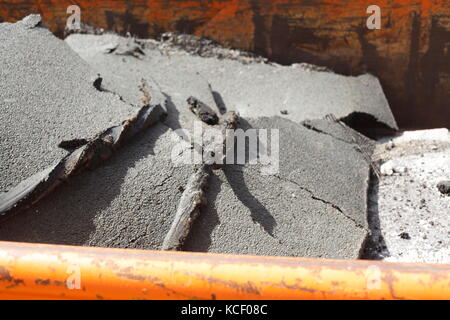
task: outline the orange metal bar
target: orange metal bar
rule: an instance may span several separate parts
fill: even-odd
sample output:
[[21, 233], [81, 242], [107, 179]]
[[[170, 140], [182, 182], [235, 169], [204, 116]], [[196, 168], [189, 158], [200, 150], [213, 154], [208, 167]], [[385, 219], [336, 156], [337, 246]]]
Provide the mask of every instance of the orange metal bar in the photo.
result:
[[270, 257], [239, 256], [208, 254], [163, 252], [46, 245], [0, 242], [0, 298], [5, 299], [450, 299], [450, 265], [398, 264], [364, 261], [347, 261]]

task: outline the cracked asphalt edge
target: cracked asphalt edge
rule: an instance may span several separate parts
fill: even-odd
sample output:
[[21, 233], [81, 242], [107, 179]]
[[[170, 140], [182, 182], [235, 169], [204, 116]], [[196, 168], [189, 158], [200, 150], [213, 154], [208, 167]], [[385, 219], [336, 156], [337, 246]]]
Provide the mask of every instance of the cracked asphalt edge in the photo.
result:
[[122, 122], [120, 125], [108, 128], [84, 145], [67, 155], [56, 164], [38, 173], [23, 181], [9, 191], [0, 195], [0, 220], [4, 220], [19, 212], [32, 206], [48, 195], [60, 185], [75, 175], [79, 174], [85, 170], [94, 168], [111, 157], [114, 152], [121, 147], [138, 134], [162, 119], [166, 114], [165, 108], [160, 104], [143, 106], [135, 116]]
[[[310, 120], [306, 120], [301, 123], [304, 127], [317, 133], [327, 135], [335, 139], [348, 144], [354, 145], [356, 150], [362, 154], [370, 167], [370, 171], [367, 180], [367, 218], [370, 219], [371, 206], [369, 202], [373, 201], [370, 195], [372, 192], [372, 185], [379, 177], [377, 169], [379, 169], [379, 163], [372, 158], [376, 148], [377, 142], [367, 137], [343, 123], [339, 123], [342, 127], [342, 129], [347, 128], [344, 132], [344, 138], [338, 136], [321, 128], [317, 121], [327, 121], [323, 119], [312, 119]], [[355, 226], [364, 230], [367, 232], [367, 237], [361, 246], [360, 257], [362, 258], [368, 242], [372, 236], [372, 232], [369, 227], [365, 227], [346, 214], [342, 209], [330, 202], [315, 196], [313, 192], [293, 181], [289, 180], [289, 182], [296, 184], [300, 188], [310, 193], [313, 199], [320, 201], [331, 206], [338, 211], [345, 217], [353, 222]], [[335, 120], [340, 122], [340, 118]], [[282, 178], [277, 176], [281, 180], [285, 180]], [[349, 140], [346, 139], [348, 136]]]
[[334, 209], [339, 212], [346, 218], [354, 223], [356, 227], [360, 228], [368, 232], [370, 232], [368, 228], [365, 227], [356, 221], [356, 220], [345, 214], [344, 210], [341, 209], [338, 205], [334, 204], [331, 202], [316, 196], [313, 191], [312, 191], [296, 182], [288, 179], [283, 178], [277, 175], [273, 176], [275, 177], [281, 181], [288, 182], [289, 182], [295, 185], [302, 190], [308, 192], [313, 200], [319, 201], [325, 204], [330, 206]]
[[[380, 168], [380, 163], [374, 159], [373, 155], [375, 151], [377, 143], [373, 140], [363, 135], [363, 134], [344, 123], [343, 123], [342, 119], [337, 119], [334, 115], [330, 114], [324, 119], [305, 120], [301, 124], [306, 128], [312, 130], [318, 133], [328, 135], [342, 142], [353, 145], [356, 151], [363, 155], [364, 159], [372, 169], [375, 174], [379, 179], [381, 175]], [[339, 125], [339, 129], [342, 133], [343, 137], [340, 137], [333, 133], [328, 131], [320, 126], [322, 122], [323, 124], [326, 120], [328, 125], [333, 125], [335, 124]]]

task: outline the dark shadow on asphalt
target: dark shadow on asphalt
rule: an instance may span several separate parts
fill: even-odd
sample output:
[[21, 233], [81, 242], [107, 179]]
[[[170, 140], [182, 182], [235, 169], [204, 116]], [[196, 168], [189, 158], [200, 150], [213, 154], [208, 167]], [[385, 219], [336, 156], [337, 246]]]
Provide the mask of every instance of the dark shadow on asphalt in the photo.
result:
[[371, 260], [381, 260], [384, 258], [389, 256], [390, 254], [383, 236], [381, 232], [381, 227], [379, 215], [378, 199], [379, 187], [379, 180], [377, 176], [372, 173], [371, 178], [369, 185], [367, 197], [367, 207], [368, 213], [367, 218], [370, 231], [370, 234], [367, 239], [361, 256], [362, 259]]
[[[121, 192], [121, 187], [127, 174], [140, 160], [145, 158], [149, 155], [154, 155], [154, 145], [158, 138], [169, 129], [161, 124], [157, 124], [137, 136], [132, 142], [122, 148], [110, 159], [94, 170], [84, 172], [78, 176], [74, 177], [36, 205], [25, 211], [18, 214], [0, 225], [0, 241], [28, 242], [50, 244], [77, 245], [87, 245], [92, 233], [96, 230], [95, 221], [97, 215], [110, 207], [112, 203]], [[108, 220], [113, 221], [119, 217], [112, 217]], [[144, 147], [138, 147], [140, 143]], [[107, 239], [108, 235], [103, 235]]]
[[[237, 198], [250, 210], [252, 220], [263, 228], [269, 235], [273, 237], [273, 232], [276, 225], [276, 221], [267, 209], [261, 204], [257, 198], [253, 196], [245, 181], [244, 172], [244, 165], [226, 165], [223, 170], [228, 182]], [[219, 109], [224, 113], [227, 111], [224, 101], [219, 92], [214, 91], [214, 97]], [[242, 116], [239, 120], [239, 128], [245, 131], [253, 128]], [[248, 145], [248, 141], [246, 141], [246, 164], [248, 165], [250, 158]], [[235, 153], [236, 155], [236, 148]]]
[[241, 203], [247, 207], [250, 211], [253, 222], [259, 224], [270, 236], [274, 237], [273, 232], [276, 225], [276, 221], [267, 209], [261, 204], [257, 198], [253, 196], [251, 192], [248, 188], [246, 184], [243, 171], [244, 167], [240, 165], [234, 165], [230, 166], [227, 166], [223, 169], [228, 182], [230, 185], [234, 193]]

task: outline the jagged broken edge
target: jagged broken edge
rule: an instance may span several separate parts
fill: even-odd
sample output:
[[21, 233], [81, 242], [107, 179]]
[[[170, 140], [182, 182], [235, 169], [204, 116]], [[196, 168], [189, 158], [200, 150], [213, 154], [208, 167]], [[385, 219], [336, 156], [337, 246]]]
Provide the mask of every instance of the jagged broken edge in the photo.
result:
[[135, 116], [122, 122], [122, 124], [117, 126], [111, 127], [99, 134], [85, 145], [75, 150], [60, 160], [57, 164], [42, 171], [21, 182], [15, 187], [9, 191], [0, 195], [0, 222], [34, 205], [52, 192], [59, 186], [73, 176], [77, 175], [88, 169], [93, 169], [101, 163], [109, 159], [116, 150], [120, 148], [133, 137], [162, 119], [166, 114], [166, 109], [160, 104], [155, 105], [148, 105], [141, 107]]
[[[374, 174], [379, 178], [381, 174], [379, 168], [378, 164], [372, 159], [373, 147], [370, 142], [375, 142], [371, 138], [367, 137], [363, 134], [352, 128], [347, 125], [341, 118], [339, 119], [333, 114], [327, 114], [324, 119], [313, 119], [316, 120], [324, 120], [329, 122], [338, 124], [343, 130], [346, 137], [351, 139], [347, 142], [353, 144], [356, 150], [361, 153], [364, 159], [371, 168]], [[317, 126], [310, 121], [312, 120], [306, 120], [302, 122], [302, 125], [308, 129], [321, 133], [327, 134], [339, 140], [344, 140], [339, 138], [316, 127]]]
[[[161, 247], [162, 251], [174, 251], [181, 250], [191, 231], [191, 228], [194, 222], [200, 214], [201, 207], [206, 204], [206, 189], [209, 178], [213, 169], [220, 169], [222, 165], [209, 164], [203, 163], [189, 179], [188, 183], [180, 199], [174, 219]], [[233, 111], [228, 112], [220, 117], [213, 109], [201, 101], [191, 96], [187, 100], [190, 110], [202, 121], [207, 124], [210, 119], [214, 116], [219, 120], [219, 124], [214, 125], [210, 124], [208, 125], [221, 130], [224, 138], [222, 142], [224, 148], [226, 148], [226, 142], [230, 133], [230, 129], [233, 130], [237, 128], [239, 121], [238, 115]], [[222, 160], [222, 164], [226, 163], [225, 157], [226, 151]], [[204, 113], [208, 113], [209, 117], [204, 117]], [[201, 107], [203, 111], [194, 110]], [[199, 148], [203, 151], [203, 146]], [[217, 112], [219, 109], [216, 104]]]

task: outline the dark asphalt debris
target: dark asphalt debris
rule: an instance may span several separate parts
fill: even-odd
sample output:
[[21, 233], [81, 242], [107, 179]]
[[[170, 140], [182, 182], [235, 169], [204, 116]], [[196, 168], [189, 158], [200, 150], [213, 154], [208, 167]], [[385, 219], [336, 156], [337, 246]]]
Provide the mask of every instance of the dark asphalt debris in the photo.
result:
[[84, 145], [86, 145], [89, 141], [85, 139], [73, 139], [71, 140], [67, 140], [61, 141], [58, 145], [58, 147], [64, 149], [68, 151], [72, 151], [79, 148]]
[[93, 86], [99, 91], [103, 91], [102, 88], [102, 83], [103, 79], [100, 75], [99, 73], [93, 83]]
[[401, 236], [399, 237], [405, 240], [410, 240], [411, 238], [409, 234], [410, 233], [404, 232], [402, 233], [398, 236]]
[[144, 53], [143, 49], [139, 43], [133, 38], [128, 38], [129, 41], [125, 43], [119, 43], [115, 46], [106, 50], [106, 53], [111, 54], [126, 56], [131, 56], [136, 58], [141, 59], [145, 56], [145, 51]]
[[209, 125], [217, 125], [219, 121], [217, 114], [212, 108], [208, 106], [204, 103], [193, 97], [188, 97], [187, 102], [191, 111], [198, 116], [201, 121]]
[[437, 187], [440, 192], [445, 195], [450, 195], [450, 181], [443, 181], [439, 183], [438, 183]]
[[[218, 170], [222, 168], [222, 164], [226, 162], [224, 157], [221, 164], [202, 164], [190, 178], [187, 185], [183, 190], [182, 196], [179, 203], [175, 217], [170, 229], [164, 240], [161, 250], [181, 250], [191, 231], [193, 223], [201, 213], [201, 209], [206, 206], [207, 202], [206, 190], [208, 186], [208, 182], [213, 170]], [[210, 107], [191, 96], [187, 100], [191, 110], [204, 122], [210, 121], [214, 125], [218, 123], [219, 119], [217, 115]], [[226, 132], [230, 129], [236, 129], [239, 123], [238, 115], [233, 111], [223, 114], [220, 125], [222, 132]], [[226, 147], [227, 135], [225, 134], [222, 143], [224, 150]], [[211, 151], [211, 156], [215, 158], [215, 153]]]

